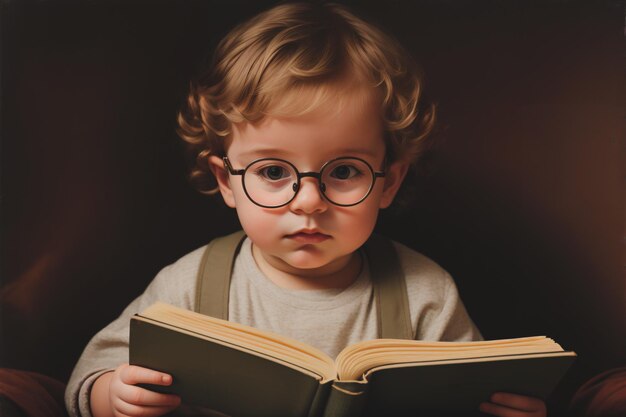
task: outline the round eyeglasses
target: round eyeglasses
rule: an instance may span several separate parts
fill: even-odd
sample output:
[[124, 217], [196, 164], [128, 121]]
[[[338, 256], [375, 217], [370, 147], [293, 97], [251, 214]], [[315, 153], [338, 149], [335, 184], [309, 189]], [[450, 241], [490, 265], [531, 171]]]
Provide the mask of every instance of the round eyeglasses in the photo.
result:
[[302, 177], [312, 177], [317, 179], [322, 196], [331, 203], [343, 207], [354, 206], [366, 199], [373, 189], [376, 179], [385, 176], [385, 172], [376, 172], [365, 160], [355, 157], [341, 157], [333, 159], [324, 163], [319, 172], [299, 172], [293, 164], [286, 160], [274, 158], [264, 158], [253, 161], [245, 169], [235, 170], [230, 163], [228, 157], [224, 157], [223, 162], [230, 175], [241, 175], [243, 188], [248, 198], [256, 205], [266, 208], [277, 208], [289, 204], [295, 197], [300, 189]]

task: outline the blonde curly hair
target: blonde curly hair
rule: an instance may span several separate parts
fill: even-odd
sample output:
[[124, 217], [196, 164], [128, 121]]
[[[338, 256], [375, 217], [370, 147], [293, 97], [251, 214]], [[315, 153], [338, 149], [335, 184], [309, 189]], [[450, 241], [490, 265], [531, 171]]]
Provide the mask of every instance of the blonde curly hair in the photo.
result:
[[336, 100], [358, 86], [370, 87], [378, 94], [385, 133], [387, 163], [402, 160], [414, 164], [423, 150], [424, 140], [433, 128], [435, 112], [432, 104], [420, 111], [421, 80], [416, 65], [407, 52], [395, 41], [373, 25], [355, 16], [344, 6], [331, 3], [321, 4], [312, 2], [281, 4], [261, 13], [233, 29], [218, 45], [210, 69], [192, 82], [186, 102], [178, 116], [178, 134], [187, 144], [195, 163], [189, 177], [201, 193], [212, 194], [217, 192], [216, 182], [209, 168], [208, 155], [225, 155], [225, 143], [232, 131], [232, 124], [257, 121], [266, 116], [296, 116], [305, 114], [329, 103], [336, 107], [343, 100]]

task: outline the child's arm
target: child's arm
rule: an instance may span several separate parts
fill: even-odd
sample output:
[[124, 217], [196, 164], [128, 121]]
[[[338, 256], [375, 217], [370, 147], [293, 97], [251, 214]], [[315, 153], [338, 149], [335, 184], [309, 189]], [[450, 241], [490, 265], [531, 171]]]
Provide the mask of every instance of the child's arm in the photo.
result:
[[204, 248], [200, 248], [176, 262], [162, 269], [142, 294], [129, 304], [119, 316], [96, 334], [89, 342], [80, 357], [72, 373], [67, 385], [65, 396], [66, 405], [69, 416], [74, 417], [87, 416], [91, 414], [91, 397], [95, 381], [99, 380], [105, 370], [113, 371], [121, 364], [127, 362], [129, 358], [129, 323], [134, 314], [145, 309], [157, 301], [161, 301], [187, 309], [193, 310], [194, 306], [197, 270]]
[[170, 375], [142, 367], [123, 364], [113, 372], [108, 372], [100, 376], [93, 384], [90, 396], [91, 411], [94, 417], [114, 417], [131, 416], [156, 417], [167, 413], [180, 406], [180, 397], [175, 395], [157, 393], [135, 385], [141, 383], [146, 383], [158, 385], [171, 385], [172, 379]]
[[480, 405], [480, 410], [486, 413], [502, 417], [546, 417], [547, 413], [546, 406], [543, 400], [532, 397], [509, 393], [498, 392], [491, 395], [490, 402], [485, 402]]

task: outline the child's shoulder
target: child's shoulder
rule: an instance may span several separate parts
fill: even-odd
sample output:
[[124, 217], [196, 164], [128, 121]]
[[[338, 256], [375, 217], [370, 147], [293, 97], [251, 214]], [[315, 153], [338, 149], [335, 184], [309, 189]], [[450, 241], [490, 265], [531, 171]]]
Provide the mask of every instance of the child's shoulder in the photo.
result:
[[184, 298], [192, 297], [195, 290], [198, 272], [201, 261], [207, 245], [195, 249], [162, 268], [149, 285], [146, 291], [155, 293], [162, 297], [166, 294], [184, 294]]
[[448, 272], [436, 262], [419, 252], [399, 242], [392, 240], [393, 245], [397, 252], [400, 264], [405, 276], [408, 292], [412, 293], [416, 291], [429, 291], [443, 295], [447, 292], [450, 286], [455, 284], [453, 280]]

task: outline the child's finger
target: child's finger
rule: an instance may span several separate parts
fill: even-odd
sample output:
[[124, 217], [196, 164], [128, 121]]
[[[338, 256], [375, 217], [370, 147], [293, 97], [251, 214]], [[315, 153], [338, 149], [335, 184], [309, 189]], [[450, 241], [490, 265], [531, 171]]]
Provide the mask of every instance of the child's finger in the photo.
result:
[[509, 393], [497, 392], [490, 397], [491, 402], [512, 408], [522, 410], [534, 412], [535, 411], [539, 411], [545, 408], [545, 404], [542, 400], [532, 397]]
[[120, 378], [123, 383], [130, 385], [135, 385], [139, 383], [146, 383], [158, 385], [170, 385], [172, 382], [172, 377], [168, 374], [137, 366], [129, 365], [122, 369], [120, 373]]
[[119, 393], [119, 397], [125, 402], [130, 404], [144, 406], [172, 406], [177, 407], [180, 403], [180, 397], [176, 395], [159, 393], [150, 390], [135, 386], [130, 386]]

